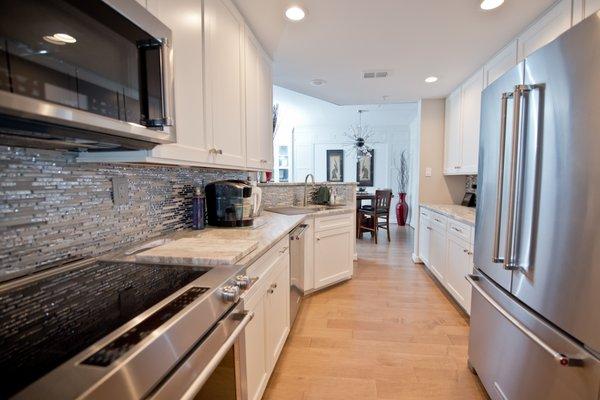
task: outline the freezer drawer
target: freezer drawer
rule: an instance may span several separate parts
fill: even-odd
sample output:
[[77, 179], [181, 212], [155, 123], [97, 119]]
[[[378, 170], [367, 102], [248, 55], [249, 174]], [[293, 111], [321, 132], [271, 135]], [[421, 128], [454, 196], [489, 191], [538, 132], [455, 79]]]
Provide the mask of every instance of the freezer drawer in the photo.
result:
[[[532, 400], [573, 399], [598, 400], [600, 388], [600, 361], [576, 343], [519, 304], [511, 297], [483, 275], [476, 275], [473, 284], [469, 349], [469, 362], [475, 370], [491, 398], [495, 400]], [[562, 356], [569, 358], [572, 365], [561, 365], [567, 361]], [[528, 329], [539, 341], [526, 334]], [[511, 316], [516, 320], [516, 324], [508, 320]], [[509, 318], [501, 313], [508, 312]]]

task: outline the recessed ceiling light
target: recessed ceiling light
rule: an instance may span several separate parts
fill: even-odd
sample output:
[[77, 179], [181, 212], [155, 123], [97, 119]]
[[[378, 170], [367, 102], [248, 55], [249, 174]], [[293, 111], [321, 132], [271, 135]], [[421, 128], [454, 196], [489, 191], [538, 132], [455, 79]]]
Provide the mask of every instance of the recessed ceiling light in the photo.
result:
[[64, 33], [57, 33], [53, 35], [51, 35], [43, 36], [43, 39], [48, 42], [56, 45], [60, 45], [71, 44], [76, 43], [76, 39], [72, 36]]
[[427, 83], [434, 83], [438, 81], [438, 77], [434, 76], [430, 76], [425, 79], [426, 84]]
[[62, 41], [55, 38], [53, 37], [55, 36], [43, 36], [43, 39], [47, 42], [52, 44], [62, 46], [60, 45], [65, 45], [66, 43]]
[[481, 9], [486, 10], [491, 10], [496, 8], [500, 6], [504, 3], [504, 0], [483, 0], [480, 5]]
[[70, 44], [77, 42], [76, 41], [76, 39], [72, 36], [68, 34], [64, 33], [57, 33], [52, 36], [56, 39]]
[[287, 8], [285, 12], [285, 14], [286, 18], [290, 20], [295, 22], [300, 21], [304, 19], [306, 15], [306, 12], [302, 7], [298, 6], [292, 6], [288, 8]]
[[326, 83], [327, 82], [323, 79], [314, 79], [310, 81], [310, 83], [311, 85], [316, 87], [325, 85]]

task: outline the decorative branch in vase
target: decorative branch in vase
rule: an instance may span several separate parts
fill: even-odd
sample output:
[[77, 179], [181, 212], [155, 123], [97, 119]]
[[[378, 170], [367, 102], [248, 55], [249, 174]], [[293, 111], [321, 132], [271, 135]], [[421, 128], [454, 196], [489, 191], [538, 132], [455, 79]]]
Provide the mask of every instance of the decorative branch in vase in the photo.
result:
[[396, 178], [399, 195], [399, 201], [396, 206], [396, 215], [398, 226], [405, 226], [406, 224], [409, 210], [409, 206], [406, 202], [406, 198], [408, 186], [409, 178], [408, 163], [405, 149], [401, 154], [399, 160], [394, 159], [393, 164], [394, 169], [396, 172]]

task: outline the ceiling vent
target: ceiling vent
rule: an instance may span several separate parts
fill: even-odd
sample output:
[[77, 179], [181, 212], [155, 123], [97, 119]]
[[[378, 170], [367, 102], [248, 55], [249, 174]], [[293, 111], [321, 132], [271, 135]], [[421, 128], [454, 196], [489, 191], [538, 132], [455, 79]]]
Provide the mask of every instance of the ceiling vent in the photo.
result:
[[371, 70], [367, 71], [363, 71], [363, 79], [375, 79], [386, 78], [390, 75], [390, 71], [380, 70]]

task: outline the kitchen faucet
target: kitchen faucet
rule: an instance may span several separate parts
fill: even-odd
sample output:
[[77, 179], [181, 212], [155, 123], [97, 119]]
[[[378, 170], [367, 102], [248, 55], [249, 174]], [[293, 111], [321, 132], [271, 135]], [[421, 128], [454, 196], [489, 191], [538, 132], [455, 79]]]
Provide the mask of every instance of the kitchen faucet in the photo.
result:
[[308, 178], [310, 177], [312, 181], [312, 187], [314, 187], [315, 181], [313, 174], [309, 174], [311, 173], [307, 174], [305, 178], [304, 189], [304, 199], [303, 206], [307, 206], [308, 204], [308, 196], [307, 192]]

